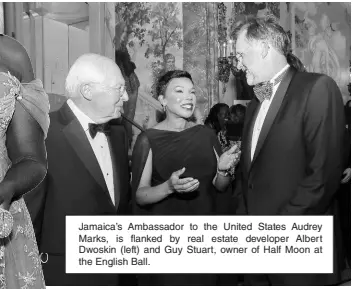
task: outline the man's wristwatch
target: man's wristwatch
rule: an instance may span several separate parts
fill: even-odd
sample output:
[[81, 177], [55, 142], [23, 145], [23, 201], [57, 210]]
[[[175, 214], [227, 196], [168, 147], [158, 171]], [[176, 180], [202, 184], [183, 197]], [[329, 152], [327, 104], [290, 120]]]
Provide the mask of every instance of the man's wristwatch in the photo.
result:
[[222, 176], [226, 177], [230, 175], [229, 174], [228, 171], [221, 171], [218, 169], [217, 168], [217, 173], [221, 175]]

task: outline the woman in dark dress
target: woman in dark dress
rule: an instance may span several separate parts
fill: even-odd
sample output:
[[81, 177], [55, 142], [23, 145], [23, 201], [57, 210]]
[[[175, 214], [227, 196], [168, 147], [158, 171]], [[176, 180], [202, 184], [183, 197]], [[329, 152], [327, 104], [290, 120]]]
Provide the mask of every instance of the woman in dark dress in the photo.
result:
[[[147, 131], [140, 134], [134, 147], [132, 163], [132, 187], [135, 213], [146, 215], [215, 215], [215, 194], [219, 191], [223, 191], [230, 185], [230, 178], [226, 171], [236, 164], [239, 159], [239, 153], [236, 146], [221, 155], [220, 145], [214, 132], [203, 125], [191, 125], [188, 119], [192, 116], [196, 103], [196, 98], [192, 78], [188, 72], [176, 70], [168, 72], [160, 78], [157, 87], [159, 99], [166, 113], [166, 119]], [[154, 274], [138, 276], [139, 285], [216, 285], [217, 276], [213, 274]]]

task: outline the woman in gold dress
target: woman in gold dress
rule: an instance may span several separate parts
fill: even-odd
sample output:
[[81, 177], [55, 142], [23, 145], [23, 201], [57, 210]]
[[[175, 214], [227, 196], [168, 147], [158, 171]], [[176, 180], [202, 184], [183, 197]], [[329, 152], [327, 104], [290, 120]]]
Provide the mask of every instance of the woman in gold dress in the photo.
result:
[[23, 198], [25, 194], [32, 191], [41, 183], [47, 173], [46, 153], [44, 141], [49, 127], [49, 101], [40, 80], [34, 80], [34, 75], [27, 52], [18, 41], [5, 35], [0, 35], [0, 289], [10, 288], [37, 289], [45, 288], [45, 284], [35, 234], [30, 216]]

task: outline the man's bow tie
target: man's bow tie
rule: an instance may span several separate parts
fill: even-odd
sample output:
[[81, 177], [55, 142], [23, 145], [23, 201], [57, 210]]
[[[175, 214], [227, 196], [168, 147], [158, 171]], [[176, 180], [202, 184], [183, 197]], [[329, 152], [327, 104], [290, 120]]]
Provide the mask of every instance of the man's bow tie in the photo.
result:
[[96, 138], [95, 137], [97, 133], [97, 132], [101, 132], [105, 134], [107, 137], [110, 133], [110, 125], [109, 123], [105, 123], [99, 124], [89, 123], [89, 132], [92, 138]]
[[256, 97], [257, 97], [261, 104], [264, 100], [268, 100], [271, 98], [273, 90], [273, 85], [271, 82], [267, 81], [268, 82], [263, 82], [256, 85], [255, 85], [253, 89]]
[[287, 71], [287, 69], [282, 73], [275, 79], [274, 83], [272, 83], [269, 81], [260, 83], [254, 86], [253, 88], [255, 95], [261, 103], [265, 100], [270, 100], [271, 97], [273, 93], [273, 90], [274, 86], [281, 82]]

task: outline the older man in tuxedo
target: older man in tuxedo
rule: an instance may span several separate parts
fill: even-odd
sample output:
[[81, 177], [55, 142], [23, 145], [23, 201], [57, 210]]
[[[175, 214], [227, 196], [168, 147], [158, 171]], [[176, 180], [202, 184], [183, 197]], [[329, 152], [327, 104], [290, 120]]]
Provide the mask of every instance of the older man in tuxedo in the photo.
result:
[[342, 263], [341, 238], [339, 230], [337, 206], [334, 196], [339, 186], [343, 169], [342, 161], [344, 130], [344, 109], [340, 91], [334, 80], [325, 75], [301, 71], [300, 62], [289, 50], [290, 41], [288, 36], [281, 26], [271, 19], [256, 19], [247, 20], [238, 30], [236, 46], [239, 67], [246, 73], [247, 83], [253, 86], [256, 97], [248, 104], [243, 133], [243, 145], [241, 161], [243, 187], [242, 194], [238, 196], [239, 204], [237, 214], [262, 215], [327, 215], [334, 216], [334, 261], [332, 274], [287, 274], [245, 275], [246, 285], [333, 285], [340, 282], [340, 272]]
[[[48, 161], [48, 172], [43, 189], [44, 207], [40, 213], [30, 209], [36, 228], [39, 249], [42, 254], [45, 281], [48, 286], [119, 285], [118, 275], [113, 274], [65, 274], [65, 217], [72, 215], [108, 215], [127, 214], [129, 210], [129, 190], [128, 145], [126, 134], [123, 126], [112, 124], [112, 120], [120, 117], [123, 104], [128, 98], [125, 88], [125, 82], [120, 70], [115, 62], [103, 56], [94, 54], [85, 54], [78, 58], [72, 66], [66, 79], [67, 102], [57, 111], [50, 113], [50, 119], [51, 123], [46, 142]], [[29, 206], [35, 202], [28, 201]]]

